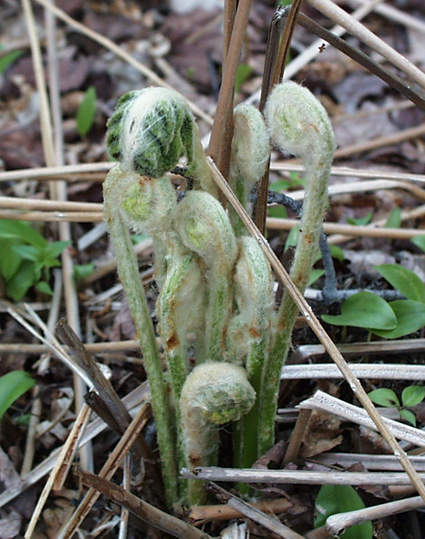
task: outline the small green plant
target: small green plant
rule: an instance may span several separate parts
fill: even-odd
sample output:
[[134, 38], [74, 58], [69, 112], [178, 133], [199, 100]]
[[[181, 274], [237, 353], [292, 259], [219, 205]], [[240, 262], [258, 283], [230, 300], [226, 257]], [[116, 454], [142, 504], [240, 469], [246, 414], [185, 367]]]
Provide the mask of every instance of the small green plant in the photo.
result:
[[395, 207], [390, 213], [386, 222], [384, 226], [387, 228], [399, 228], [401, 225], [402, 220], [401, 219], [401, 210], [399, 207]]
[[[316, 517], [314, 523], [315, 529], [325, 525], [327, 518], [335, 514], [350, 511], [359, 510], [365, 508], [365, 504], [353, 487], [345, 485], [323, 485], [320, 489], [315, 501]], [[366, 522], [349, 528], [339, 537], [342, 539], [372, 539], [373, 535], [373, 527], [371, 522]]]
[[74, 278], [77, 283], [91, 275], [94, 270], [94, 264], [92, 261], [91, 263], [85, 264], [75, 264], [73, 267], [73, 272]]
[[77, 128], [78, 132], [81, 137], [86, 135], [90, 130], [93, 124], [96, 112], [96, 89], [92, 86], [90, 86], [85, 93], [84, 97], [78, 108], [77, 113], [76, 122], [77, 120]]
[[407, 387], [402, 391], [401, 398], [401, 402], [397, 395], [393, 390], [385, 388], [379, 388], [368, 393], [369, 398], [376, 404], [386, 407], [396, 407], [399, 411], [400, 417], [416, 427], [416, 418], [414, 413], [406, 408], [415, 406], [421, 403], [425, 397], [425, 386], [412, 385]]
[[70, 243], [65, 241], [49, 242], [38, 232], [27, 223], [22, 221], [7, 220], [0, 220], [0, 249], [8, 255], [0, 257], [0, 274], [4, 280], [7, 296], [16, 301], [20, 301], [32, 285], [39, 291], [47, 294], [52, 294], [49, 282], [51, 268], [61, 266], [58, 257]]
[[322, 319], [326, 322], [334, 325], [359, 327], [367, 329], [374, 334], [387, 339], [395, 339], [412, 333], [425, 326], [425, 285], [415, 273], [400, 265], [394, 264], [384, 264], [375, 268], [385, 280], [407, 298], [388, 302], [376, 294], [365, 291], [352, 295], [341, 305], [341, 315], [322, 315]]
[[372, 219], [374, 213], [370, 212], [368, 214], [363, 217], [357, 218], [347, 218], [347, 223], [356, 226], [364, 226], [370, 223]]
[[27, 372], [19, 370], [15, 370], [0, 377], [0, 420], [9, 407], [21, 396], [35, 385], [35, 381]]
[[411, 239], [412, 243], [413, 243], [424, 252], [425, 252], [425, 235], [420, 235]]
[[10, 66], [19, 58], [24, 54], [24, 51], [20, 50], [16, 50], [11, 52], [0, 58], [0, 74], [6, 71], [6, 69]]
[[235, 82], [235, 94], [239, 93], [241, 87], [249, 78], [253, 70], [251, 66], [247, 64], [239, 64], [237, 68]]

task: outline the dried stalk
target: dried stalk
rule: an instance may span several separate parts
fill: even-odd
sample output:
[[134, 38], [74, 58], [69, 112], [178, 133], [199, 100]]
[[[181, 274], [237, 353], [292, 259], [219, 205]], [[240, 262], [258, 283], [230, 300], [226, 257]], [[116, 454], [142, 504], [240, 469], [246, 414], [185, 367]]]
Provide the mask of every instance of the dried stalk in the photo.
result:
[[228, 177], [230, 161], [230, 150], [233, 131], [233, 124], [232, 120], [233, 110], [233, 98], [236, 73], [245, 32], [248, 22], [249, 13], [252, 5], [252, 0], [239, 0], [224, 66], [224, 70], [211, 135], [208, 152], [214, 160], [224, 177]]
[[[230, 507], [226, 504], [220, 505], [193, 506], [190, 510], [188, 517], [193, 523], [202, 523], [211, 520], [218, 521], [229, 520], [241, 517], [241, 513], [237, 510]], [[285, 497], [280, 499], [272, 500], [264, 500], [257, 503], [251, 503], [252, 506], [266, 513], [277, 514], [287, 512], [292, 505]]]
[[[395, 239], [409, 239], [424, 234], [425, 230], [411, 229], [381, 228], [375, 228], [367, 226], [344, 225], [344, 224], [329, 223], [325, 222], [323, 225], [323, 231], [327, 234], [337, 233], [353, 237], [369, 237]], [[293, 219], [267, 218], [267, 228], [273, 230], [289, 230], [298, 225], [300, 221]]]
[[[218, 467], [200, 467], [191, 472], [186, 469], [181, 470], [181, 475], [186, 478], [208, 481], [239, 482], [254, 484], [258, 483], [263, 484], [289, 484], [293, 485], [297, 484], [308, 485], [350, 485], [355, 486], [378, 485], [411, 485], [411, 480], [405, 473], [389, 472], [340, 472], [335, 470], [322, 472], [299, 470], [273, 470], [263, 469], [259, 470], [251, 469], [222, 468]], [[417, 474], [421, 481], [425, 481], [425, 473]]]
[[[66, 165], [62, 167], [46, 167], [8, 171], [0, 171], [0, 182], [5, 182], [35, 179], [38, 181], [62, 180], [71, 181], [87, 180], [93, 177], [93, 181], [103, 181], [105, 175], [99, 176], [97, 175], [108, 171], [115, 165], [110, 162], [99, 162], [97, 163], [70, 165]], [[398, 171], [394, 171], [370, 169], [358, 169], [345, 166], [333, 166], [331, 169], [331, 175], [338, 176], [349, 176], [369, 178], [379, 178], [393, 180], [402, 180], [425, 183], [425, 175]], [[272, 162], [270, 166], [272, 170], [288, 172], [302, 172], [305, 170], [303, 165], [292, 160], [276, 161]]]
[[[328, 466], [338, 465], [347, 468], [357, 463], [359, 463], [368, 470], [401, 471], [403, 470], [398, 460], [392, 455], [373, 455], [363, 454], [341, 453], [324, 453], [313, 458], [312, 461], [321, 463]], [[425, 456], [410, 456], [411, 460], [418, 472], [425, 472]]]
[[[114, 475], [119, 466], [122, 459], [136, 439], [144, 427], [150, 416], [150, 406], [145, 403], [130, 424], [114, 449], [106, 461], [99, 473], [99, 478], [109, 479]], [[72, 537], [87, 515], [100, 495], [91, 487], [74, 513], [61, 529], [58, 535], [58, 539], [66, 539]]]
[[[373, 341], [364, 343], [360, 342], [348, 344], [338, 344], [339, 351], [348, 356], [352, 355], [373, 354], [381, 354], [410, 352], [423, 351], [425, 347], [425, 339], [409, 339], [385, 341]], [[295, 355], [299, 358], [298, 363], [306, 362], [309, 357], [320, 356], [326, 354], [325, 348], [321, 345], [302, 345], [296, 349]]]
[[99, 474], [98, 476], [79, 470], [76, 473], [83, 483], [91, 488], [88, 492], [97, 490], [96, 498], [102, 494], [107, 498], [125, 507], [134, 515], [151, 526], [181, 539], [211, 539], [209, 535], [200, 531], [191, 525], [168, 514], [135, 496], [126, 490], [111, 482], [106, 480]]
[[24, 536], [27, 539], [31, 538], [38, 520], [53, 486], [59, 475], [64, 479], [77, 449], [80, 439], [83, 434], [90, 416], [91, 410], [86, 404], [81, 409], [63, 446], [57, 459], [54, 467], [47, 481], [39, 498]]
[[[387, 364], [359, 364], [351, 363], [350, 366], [354, 375], [359, 378], [364, 378], [384, 380], [413, 380], [422, 382], [425, 378], [425, 365]], [[307, 365], [287, 365], [282, 369], [281, 380], [320, 379], [339, 379], [344, 378], [335, 364], [309, 364]], [[374, 352], [366, 348], [363, 352], [367, 354]], [[424, 346], [422, 343], [421, 349], [422, 351]], [[388, 353], [386, 350], [381, 353]], [[360, 353], [356, 351], [356, 356]]]
[[338, 535], [347, 528], [363, 522], [374, 520], [378, 520], [404, 512], [415, 510], [424, 507], [424, 502], [420, 496], [410, 498], [386, 503], [354, 511], [336, 514], [329, 517], [326, 522], [326, 529], [330, 535], [334, 536]]
[[281, 537], [288, 539], [302, 539], [302, 536], [294, 532], [275, 518], [269, 516], [262, 512], [259, 508], [245, 502], [241, 499], [230, 493], [218, 485], [211, 482], [208, 487], [215, 492], [220, 498], [227, 499], [227, 505], [236, 510], [248, 518], [260, 524], [267, 529]]

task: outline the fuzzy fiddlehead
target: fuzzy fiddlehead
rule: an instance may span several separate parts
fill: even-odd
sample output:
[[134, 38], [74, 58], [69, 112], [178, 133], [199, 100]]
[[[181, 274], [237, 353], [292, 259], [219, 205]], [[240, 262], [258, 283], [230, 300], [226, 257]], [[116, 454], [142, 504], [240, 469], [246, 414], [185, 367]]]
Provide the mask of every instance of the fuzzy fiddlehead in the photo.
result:
[[[251, 105], [240, 104], [234, 109], [234, 132], [232, 141], [229, 182], [236, 195], [244, 207], [251, 213], [249, 194], [256, 183], [260, 181], [265, 172], [270, 154], [269, 136], [261, 113]], [[231, 220], [237, 235], [242, 235], [246, 231], [240, 219], [233, 210], [230, 211]]]
[[216, 189], [203, 151], [197, 126], [185, 99], [178, 92], [164, 88], [150, 87], [139, 91], [132, 91], [121, 97], [108, 123], [108, 131], [106, 142], [109, 155], [112, 159], [119, 161], [123, 170], [154, 178], [159, 178], [175, 167], [181, 157], [186, 156], [188, 167], [188, 175], [193, 176], [194, 182], [215, 196]]
[[232, 297], [231, 276], [237, 253], [236, 241], [232, 227], [226, 212], [218, 201], [207, 193], [199, 191], [190, 191], [178, 205], [175, 215], [175, 228], [185, 246], [199, 256], [206, 268], [207, 294], [207, 306], [205, 320], [205, 347], [204, 358], [213, 361], [223, 360], [225, 345], [227, 325], [232, 306]]
[[178, 239], [170, 227], [170, 217], [176, 208], [177, 202], [176, 192], [169, 179], [165, 176], [156, 180], [152, 180], [145, 176], [140, 176], [134, 173], [123, 173], [116, 194], [115, 204], [119, 207], [122, 218], [129, 228], [140, 234], [146, 234], [152, 237], [153, 241], [155, 264], [155, 278], [161, 288], [167, 269], [167, 262], [170, 258], [168, 253]]
[[127, 224], [128, 215], [124, 217], [127, 212], [121, 207], [127, 199], [126, 194], [130, 189], [130, 198], [134, 195], [131, 186], [145, 179], [139, 176], [125, 172], [118, 166], [110, 170], [104, 183], [104, 213], [116, 255], [118, 272], [125, 292], [137, 335], [143, 352], [144, 365], [147, 373], [151, 390], [152, 405], [157, 428], [158, 443], [161, 455], [164, 484], [168, 503], [171, 505], [178, 500], [175, 446], [175, 438], [171, 411], [169, 403], [167, 388], [164, 380], [161, 363], [149, 310], [143, 287], [141, 281], [136, 257], [134, 253]]
[[[255, 400], [255, 392], [247, 379], [245, 370], [241, 367], [233, 364], [222, 362], [206, 362], [196, 367], [187, 378], [183, 388], [180, 403], [182, 418], [184, 449], [188, 468], [192, 469], [198, 466], [214, 465], [218, 440], [218, 433], [217, 426], [233, 421], [237, 421], [252, 408]], [[189, 480], [189, 503], [194, 504], [204, 503], [206, 496], [202, 482], [195, 480]]]
[[[286, 82], [275, 87], [266, 104], [265, 115], [272, 141], [280, 149], [302, 158], [305, 168], [306, 191], [304, 201], [300, 233], [290, 273], [291, 278], [302, 293], [307, 284], [318, 245], [323, 221], [327, 205], [327, 187], [335, 146], [335, 141], [332, 126], [324, 108], [308, 90], [292, 82]], [[259, 449], [261, 454], [273, 446], [274, 434], [274, 424], [281, 368], [286, 359], [290, 344], [290, 340], [298, 309], [290, 296], [285, 293], [277, 318], [274, 340], [269, 358], [264, 367], [261, 396]]]
[[[234, 275], [235, 290], [234, 295], [238, 313], [230, 321], [227, 334], [227, 350], [229, 361], [242, 362], [245, 366], [248, 378], [256, 393], [260, 393], [262, 377], [262, 370], [268, 355], [271, 336], [271, 328], [273, 313], [273, 281], [270, 266], [256, 240], [249, 236], [242, 236], [239, 240], [239, 255]], [[249, 468], [258, 457], [258, 421], [259, 405], [258, 400], [250, 411], [235, 426], [235, 450], [234, 459], [236, 467]]]
[[[188, 352], [190, 336], [199, 347], [200, 334], [204, 329], [204, 321], [206, 301], [205, 294], [205, 286], [197, 255], [184, 247], [177, 235], [173, 233], [174, 239], [167, 255], [167, 270], [161, 287], [156, 306], [159, 332], [169, 370], [176, 416], [177, 446], [177, 456], [179, 469], [185, 465], [183, 450], [179, 401], [183, 385], [189, 371]], [[180, 486], [185, 489], [185, 482], [181, 482]]]

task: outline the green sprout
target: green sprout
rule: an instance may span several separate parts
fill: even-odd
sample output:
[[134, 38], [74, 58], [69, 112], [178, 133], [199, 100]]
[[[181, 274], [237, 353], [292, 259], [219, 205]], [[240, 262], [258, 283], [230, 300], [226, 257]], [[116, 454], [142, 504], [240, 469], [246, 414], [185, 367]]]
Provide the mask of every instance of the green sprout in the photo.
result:
[[0, 247], [7, 256], [0, 257], [0, 274], [5, 283], [6, 294], [15, 301], [20, 301], [33, 285], [40, 292], [50, 295], [53, 293], [49, 284], [51, 268], [61, 266], [58, 257], [70, 243], [66, 241], [50, 242], [26, 222], [3, 219], [0, 222]]
[[401, 394], [401, 399], [399, 399], [397, 395], [393, 390], [385, 388], [379, 388], [368, 393], [369, 397], [375, 404], [386, 407], [395, 407], [399, 412], [401, 418], [416, 427], [416, 416], [412, 411], [407, 409], [408, 408], [413, 407], [421, 403], [425, 397], [425, 386], [411, 385], [404, 389]]

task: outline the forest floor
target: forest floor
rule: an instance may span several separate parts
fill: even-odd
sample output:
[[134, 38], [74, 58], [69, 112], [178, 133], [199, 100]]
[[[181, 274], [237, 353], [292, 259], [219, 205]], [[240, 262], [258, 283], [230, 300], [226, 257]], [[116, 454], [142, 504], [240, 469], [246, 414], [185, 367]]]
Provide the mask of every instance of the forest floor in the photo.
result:
[[[55, 5], [72, 19], [54, 18], [39, 0], [33, 1], [34, 22], [22, 3], [6, 0], [0, 9], [0, 249], [0, 376], [15, 371], [27, 371], [37, 384], [10, 397], [0, 377], [1, 429], [0, 434], [0, 538], [23, 537], [54, 461], [48, 456], [65, 442], [75, 422], [74, 401], [81, 402], [82, 386], [50, 349], [18, 321], [19, 316], [50, 342], [58, 320], [65, 317], [97, 359], [110, 367], [112, 384], [121, 398], [129, 394], [132, 408], [142, 401], [146, 378], [129, 310], [117, 276], [114, 257], [102, 215], [102, 182], [109, 167], [105, 150], [106, 123], [122, 93], [163, 82], [180, 92], [203, 113], [197, 120], [204, 140], [209, 136], [220, 87], [223, 13], [218, 3], [207, 10], [196, 8], [180, 13], [185, 3], [176, 1], [179, 11], [161, 1], [57, 1]], [[375, 267], [385, 264], [403, 265], [425, 282], [425, 100], [420, 107], [347, 56], [296, 24], [285, 74], [309, 88], [321, 101], [331, 118], [337, 142], [325, 231], [333, 248], [338, 290], [386, 290], [391, 288]], [[320, 498], [326, 514], [378, 506], [372, 518], [375, 536], [402, 539], [424, 537], [424, 503], [408, 504], [418, 493], [407, 480], [386, 442], [361, 419], [354, 420], [347, 404], [360, 405], [303, 317], [299, 318], [294, 334], [287, 376], [283, 375], [277, 422], [277, 445], [256, 463], [257, 467], [305, 472], [350, 473], [341, 485], [356, 485], [356, 493], [328, 489]], [[350, 363], [364, 365], [365, 372], [355, 371], [366, 390], [392, 389], [382, 411], [385, 416], [400, 421], [402, 448], [419, 457], [424, 446], [425, 401], [400, 401], [404, 389], [421, 386], [425, 377], [425, 314], [422, 326], [394, 340], [381, 339], [366, 328], [323, 324]], [[233, 536], [270, 537], [329, 537], [329, 530], [313, 531], [321, 479], [308, 480], [297, 478], [283, 485], [265, 481], [255, 492], [263, 507], [290, 530], [264, 526], [258, 515], [245, 508], [245, 516], [227, 504], [230, 494], [211, 492], [212, 508], [191, 508], [176, 516], [215, 537], [234, 522]], [[352, 14], [368, 2], [372, 7], [360, 15], [365, 26], [406, 59], [425, 71], [425, 5], [421, 0], [347, 1], [337, 3]], [[274, 2], [254, 0], [236, 80], [235, 101], [258, 103], [269, 26], [275, 11]], [[113, 502], [96, 503], [84, 523], [81, 537], [169, 537], [153, 525], [131, 520]], [[84, 491], [72, 471], [66, 482], [49, 494], [32, 537], [58, 538], [58, 529], [72, 514]], [[41, 261], [41, 275], [24, 274], [12, 285], [8, 277], [15, 259], [10, 249], [12, 240], [24, 247], [32, 244], [27, 229], [8, 228], [17, 218], [29, 223], [49, 242], [65, 241]], [[302, 199], [303, 179], [299, 164], [289, 157], [272, 152], [270, 187]], [[283, 263], [291, 257], [287, 239], [295, 216], [282, 207], [270, 206], [267, 239]], [[80, 462], [92, 460], [98, 472], [120, 437], [109, 428], [91, 427], [91, 447], [80, 456]], [[157, 290], [152, 274], [152, 243], [148, 237], [133, 236], [153, 312]], [[320, 294], [325, 280], [321, 273], [305, 294], [317, 315], [340, 313], [341, 301], [327, 307]], [[132, 492], [163, 508], [148, 464], [144, 481], [142, 474], [132, 478]], [[406, 76], [356, 37], [344, 33], [348, 43], [405, 80]], [[305, 2], [301, 11], [330, 30], [335, 23]], [[221, 466], [230, 466], [231, 443], [228, 429], [223, 429]], [[288, 465], [287, 450], [295, 424], [304, 431]], [[155, 424], [145, 410], [145, 438], [155, 450]], [[359, 528], [344, 537], [371, 538], [369, 529]], [[386, 512], [385, 503], [405, 499], [405, 507]], [[50, 88], [50, 118], [39, 87]], [[326, 396], [309, 406], [304, 402], [319, 390]], [[381, 479], [368, 483], [368, 472], [380, 471]], [[326, 410], [326, 398], [339, 411], [337, 415]], [[33, 52], [40, 44], [42, 71]], [[416, 80], [412, 86], [421, 97], [425, 91]], [[416, 469], [424, 473], [425, 462], [417, 459]], [[321, 372], [310, 370], [320, 362], [326, 365]], [[394, 392], [400, 402], [390, 401]]]

